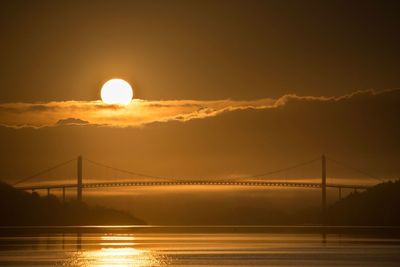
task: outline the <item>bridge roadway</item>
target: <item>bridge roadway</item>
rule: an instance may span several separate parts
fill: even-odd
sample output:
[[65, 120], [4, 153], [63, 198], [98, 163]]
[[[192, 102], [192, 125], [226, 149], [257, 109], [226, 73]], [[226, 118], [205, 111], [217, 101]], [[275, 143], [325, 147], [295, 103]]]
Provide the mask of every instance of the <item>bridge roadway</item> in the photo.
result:
[[[155, 187], [160, 186], [193, 186], [197, 185], [212, 186], [237, 186], [272, 187], [286, 187], [309, 188], [321, 188], [321, 183], [289, 182], [267, 181], [200, 181], [151, 181], [141, 182], [137, 181], [131, 182], [127, 181], [119, 182], [108, 182], [86, 183], [82, 183], [82, 188], [88, 189], [91, 188], [125, 187], [147, 187], [151, 186]], [[21, 186], [16, 188], [20, 190], [43, 190], [72, 188], [76, 188], [78, 184], [58, 184], [54, 185]], [[326, 187], [333, 188], [343, 189], [345, 188], [357, 190], [369, 189], [372, 186], [362, 185], [338, 184], [327, 184]]]

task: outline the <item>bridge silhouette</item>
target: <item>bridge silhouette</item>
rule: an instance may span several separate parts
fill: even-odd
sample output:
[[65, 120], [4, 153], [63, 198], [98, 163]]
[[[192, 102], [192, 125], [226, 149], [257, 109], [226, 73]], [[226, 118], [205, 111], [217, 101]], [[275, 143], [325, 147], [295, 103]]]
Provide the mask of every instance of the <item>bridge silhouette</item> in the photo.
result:
[[[98, 188], [127, 187], [150, 187], [183, 186], [235, 186], [258, 187], [283, 187], [302, 188], [321, 189], [321, 204], [322, 218], [325, 218], [327, 203], [327, 188], [333, 188], [338, 190], [340, 200], [342, 193], [342, 189], [365, 190], [372, 186], [369, 184], [351, 184], [327, 183], [327, 171], [326, 166], [328, 160], [359, 173], [382, 182], [382, 179], [351, 166], [350, 165], [322, 155], [322, 156], [302, 163], [256, 175], [242, 177], [205, 179], [188, 178], [182, 179], [156, 176], [138, 173], [106, 165], [81, 156], [61, 163], [18, 181], [13, 185], [20, 190], [47, 190], [47, 194], [50, 195], [51, 190], [58, 189], [62, 189], [62, 198], [65, 202], [66, 194], [66, 189], [72, 188], [76, 188], [77, 201], [82, 201], [83, 195], [83, 189]], [[321, 178], [320, 182], [306, 182], [278, 181], [266, 178], [274, 174], [278, 174], [317, 162], [321, 162]], [[88, 163], [96, 166], [132, 175], [139, 178], [135, 180], [104, 182], [83, 182], [83, 164], [84, 160]], [[35, 178], [40, 177], [65, 165], [76, 161], [76, 182], [72, 183], [50, 184], [20, 185]]]

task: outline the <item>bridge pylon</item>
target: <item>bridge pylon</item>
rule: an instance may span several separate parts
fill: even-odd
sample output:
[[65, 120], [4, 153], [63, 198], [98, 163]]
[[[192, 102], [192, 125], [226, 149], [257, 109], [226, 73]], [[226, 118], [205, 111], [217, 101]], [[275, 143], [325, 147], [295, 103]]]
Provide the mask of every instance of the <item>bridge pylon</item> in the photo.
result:
[[325, 155], [322, 155], [321, 160], [322, 166], [322, 170], [321, 189], [322, 193], [321, 206], [321, 221], [322, 225], [326, 225], [327, 220], [326, 216], [327, 206], [326, 187], [326, 159]]
[[82, 200], [82, 187], [83, 189], [82, 182], [82, 170], [83, 166], [82, 161], [82, 156], [78, 156], [77, 161], [77, 199], [80, 203]]

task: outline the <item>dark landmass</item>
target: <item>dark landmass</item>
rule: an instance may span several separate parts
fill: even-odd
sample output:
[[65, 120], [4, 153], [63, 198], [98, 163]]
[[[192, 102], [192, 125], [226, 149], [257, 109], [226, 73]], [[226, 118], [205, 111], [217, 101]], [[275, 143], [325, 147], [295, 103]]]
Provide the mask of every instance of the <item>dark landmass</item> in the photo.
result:
[[90, 207], [84, 203], [80, 203], [76, 201], [72, 201], [64, 203], [60, 202], [57, 197], [50, 195], [43, 198], [36, 193], [31, 193], [20, 191], [5, 183], [0, 182], [0, 226], [60, 226], [83, 225], [122, 225], [145, 224], [145, 222], [124, 212], [112, 209], [101, 207]]
[[[393, 182], [388, 182], [382, 183], [366, 190], [353, 193], [329, 206], [327, 212], [327, 225], [334, 226], [400, 226], [400, 180]], [[198, 225], [204, 224], [221, 225], [278, 225], [293, 226], [297, 225], [310, 226], [316, 226], [322, 224], [321, 208], [319, 200], [315, 206], [309, 207], [292, 209], [288, 208], [280, 208], [273, 205], [275, 203], [266, 203], [262, 206], [255, 206], [247, 205], [237, 206], [230, 211], [222, 210], [220, 216], [208, 216], [202, 220], [200, 219]]]
[[[85, 225], [126, 225], [145, 224], [145, 222], [124, 212], [99, 206], [93, 207], [74, 201], [62, 203], [53, 195], [42, 197], [35, 193], [31, 193], [20, 191], [7, 184], [0, 182], [0, 226], [62, 226]], [[345, 198], [328, 207], [327, 220], [328, 225], [337, 226], [343, 225], [352, 226], [400, 226], [400, 179], [399, 181], [382, 183], [363, 192], [352, 193]], [[231, 212], [224, 211], [220, 216], [207, 216], [207, 220], [197, 220], [198, 225], [204, 224], [245, 225], [316, 225], [321, 224], [321, 212], [320, 207], [308, 208], [287, 214], [286, 210], [269, 208], [262, 209], [245, 205], [238, 207], [234, 207]]]
[[349, 196], [337, 202], [328, 209], [328, 222], [332, 225], [345, 225], [380, 226], [400, 226], [400, 180], [383, 183], [373, 187], [363, 192], [350, 194]]

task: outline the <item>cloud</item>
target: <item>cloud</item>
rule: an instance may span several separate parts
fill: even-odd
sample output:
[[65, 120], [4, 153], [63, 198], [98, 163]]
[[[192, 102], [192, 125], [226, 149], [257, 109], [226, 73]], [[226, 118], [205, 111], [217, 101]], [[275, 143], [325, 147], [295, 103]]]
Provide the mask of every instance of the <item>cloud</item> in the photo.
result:
[[24, 128], [28, 127], [32, 128], [51, 127], [65, 125], [94, 125], [108, 127], [139, 127], [148, 124], [158, 122], [181, 121], [183, 122], [198, 119], [202, 119], [217, 116], [224, 113], [240, 110], [249, 110], [276, 109], [288, 105], [299, 103], [318, 102], [316, 103], [345, 101], [352, 99], [372, 97], [400, 90], [377, 91], [372, 90], [362, 91], [358, 91], [345, 95], [336, 97], [316, 96], [300, 96], [293, 94], [284, 95], [278, 98], [267, 98], [247, 101], [225, 100], [147, 100], [135, 99], [128, 106], [106, 105], [99, 101], [67, 101], [40, 103], [6, 103], [0, 104], [0, 125], [15, 128]]
[[58, 125], [85, 125], [89, 123], [88, 121], [80, 120], [82, 119], [70, 118], [66, 118], [68, 119], [63, 119], [58, 121], [57, 124]]

